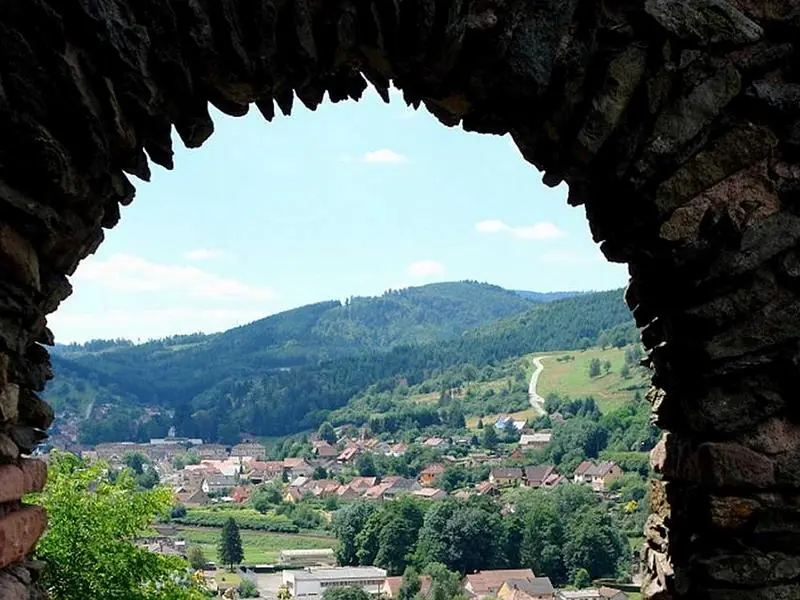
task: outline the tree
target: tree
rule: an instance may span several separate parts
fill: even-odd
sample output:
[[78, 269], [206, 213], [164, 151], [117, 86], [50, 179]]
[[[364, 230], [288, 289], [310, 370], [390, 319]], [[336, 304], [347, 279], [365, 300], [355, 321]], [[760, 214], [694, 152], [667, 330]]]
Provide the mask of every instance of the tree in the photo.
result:
[[414, 600], [419, 592], [421, 591], [421, 581], [419, 573], [416, 568], [412, 566], [408, 566], [405, 570], [401, 586], [399, 592], [399, 600]]
[[207, 560], [200, 546], [190, 546], [187, 555], [189, 563], [192, 568], [196, 570], [202, 570], [205, 566], [207, 564]]
[[218, 556], [221, 563], [229, 565], [232, 572], [233, 570], [233, 565], [238, 564], [242, 561], [243, 555], [242, 543], [238, 526], [235, 521], [231, 516], [224, 524], [221, 532], [218, 544]]
[[337, 441], [337, 437], [335, 431], [333, 427], [329, 422], [325, 421], [320, 426], [318, 430], [318, 435], [320, 439], [325, 441], [331, 444], [335, 444]]
[[591, 578], [589, 573], [586, 569], [580, 568], [575, 573], [573, 577], [573, 584], [576, 588], [581, 589], [588, 588], [591, 584]]
[[621, 368], [619, 373], [621, 378], [624, 379], [628, 379], [630, 376], [630, 369], [627, 362], [626, 364], [625, 362]]
[[499, 441], [497, 433], [494, 426], [489, 426], [484, 429], [483, 442], [484, 447], [491, 450], [495, 448]]
[[162, 488], [138, 492], [132, 472], [123, 470], [111, 483], [104, 462], [89, 464], [74, 455], [53, 451], [49, 464], [47, 485], [42, 493], [34, 495], [33, 500], [48, 511], [48, 528], [37, 547], [35, 557], [48, 563], [39, 580], [52, 600], [84, 600], [88, 598], [124, 598], [132, 600], [199, 600], [205, 596], [189, 576], [186, 563], [183, 559], [156, 554], [136, 545], [136, 538], [151, 526], [156, 517], [169, 509], [172, 503], [172, 491]]
[[123, 462], [137, 475], [142, 475], [144, 471], [144, 465], [150, 461], [145, 456], [140, 453], [136, 452], [134, 453], [126, 453], [123, 458]]
[[328, 473], [325, 468], [321, 466], [317, 466], [314, 470], [312, 475], [312, 479], [317, 480], [322, 480], [328, 478]]
[[332, 529], [338, 540], [336, 554], [338, 563], [343, 566], [358, 565], [358, 549], [357, 539], [358, 535], [365, 526], [366, 521], [377, 509], [376, 505], [365, 502], [355, 502], [337, 512], [333, 520]]
[[365, 477], [373, 477], [377, 475], [377, 471], [375, 465], [373, 457], [371, 454], [361, 454], [356, 461], [356, 468], [358, 471], [360, 476]]
[[484, 428], [484, 423], [482, 418], [479, 418], [478, 422], [477, 423], [477, 429], [481, 430], [482, 429]]
[[276, 592], [276, 596], [277, 600], [291, 600], [292, 595], [286, 584], [282, 584], [278, 586]]
[[370, 600], [369, 594], [361, 588], [349, 586], [343, 587], [334, 587], [326, 589], [322, 597], [323, 600]]
[[608, 374], [612, 366], [610, 361], [609, 360], [605, 360], [603, 364], [603, 369], [606, 374]]
[[429, 600], [452, 600], [465, 597], [461, 587], [461, 578], [459, 574], [448, 569], [443, 563], [433, 562], [427, 565], [424, 572], [431, 578], [431, 585], [428, 597]]
[[589, 377], [594, 378], [599, 376], [601, 372], [601, 363], [598, 358], [594, 358], [590, 361], [589, 370]]
[[611, 340], [608, 331], [602, 331], [598, 336], [597, 340], [597, 344], [601, 349], [605, 349], [611, 344]]
[[260, 597], [260, 593], [258, 587], [252, 580], [248, 579], [243, 579], [239, 585], [237, 586], [237, 590], [241, 598], [256, 598]]

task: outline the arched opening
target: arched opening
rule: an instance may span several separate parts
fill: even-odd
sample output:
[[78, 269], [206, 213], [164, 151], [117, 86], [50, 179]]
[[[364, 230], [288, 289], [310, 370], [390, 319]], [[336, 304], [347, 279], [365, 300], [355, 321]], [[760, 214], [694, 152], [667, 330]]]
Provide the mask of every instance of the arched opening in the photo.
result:
[[653, 513], [648, 523], [646, 598], [789, 598], [797, 595], [797, 417], [789, 399], [797, 379], [797, 245], [800, 229], [797, 213], [797, 7], [789, 0], [761, 6], [746, 0], [693, 2], [496, 4], [475, 2], [312, 5], [306, 2], [166, 3], [63, 5], [44, 1], [0, 7], [4, 43], [0, 44], [0, 215], [0, 264], [3, 268], [0, 372], [3, 400], [4, 513], [0, 526], [6, 540], [0, 564], [9, 568], [32, 547], [45, 524], [42, 511], [15, 503], [24, 492], [41, 484], [42, 467], [18, 456], [53, 416], [37, 395], [49, 375], [47, 317], [70, 292], [67, 276], [100, 243], [134, 193], [126, 173], [149, 178], [148, 160], [171, 168], [171, 124], [189, 147], [201, 145], [213, 130], [206, 103], [239, 117], [252, 101], [268, 120], [277, 106], [288, 114], [294, 94], [311, 109], [327, 94], [333, 101], [359, 97], [369, 81], [385, 94], [391, 79], [415, 105], [421, 101], [445, 124], [485, 133], [511, 133], [526, 158], [543, 171], [546, 184], [569, 183], [569, 203], [585, 205], [594, 237], [610, 260], [629, 263], [631, 281], [627, 295], [655, 371], [651, 399], [659, 424], [670, 432], [652, 457], [664, 480], [653, 483]]

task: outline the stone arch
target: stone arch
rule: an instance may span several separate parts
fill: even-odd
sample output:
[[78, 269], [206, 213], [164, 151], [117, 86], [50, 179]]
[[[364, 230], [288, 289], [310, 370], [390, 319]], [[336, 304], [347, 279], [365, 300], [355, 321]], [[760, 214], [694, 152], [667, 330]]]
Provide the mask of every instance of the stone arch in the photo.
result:
[[207, 103], [234, 117], [246, 114], [252, 102], [268, 121], [278, 109], [290, 115], [295, 97], [312, 111], [323, 100], [358, 99], [369, 83], [386, 98], [390, 81], [402, 89], [407, 103], [424, 106], [444, 124], [489, 134], [511, 133], [525, 158], [543, 172], [546, 185], [568, 182], [570, 204], [585, 206], [593, 235], [610, 261], [628, 262], [631, 278], [626, 296], [647, 347], [655, 386], [650, 396], [657, 422], [668, 431], [651, 457], [663, 479], [652, 483], [652, 514], [647, 523], [645, 598], [796, 598], [800, 593], [800, 427], [791, 395], [797, 385], [800, 332], [800, 208], [800, 75], [800, 8], [794, 0], [340, 0], [333, 2], [302, 0], [10, 0], [0, 5], [0, 461], [0, 587], [5, 597], [28, 598], [32, 564], [20, 562], [43, 532], [44, 512], [17, 502], [25, 491], [42, 487], [44, 466], [20, 457], [51, 423], [52, 411], [37, 395], [51, 374], [46, 346], [54, 341], [45, 319], [71, 291], [68, 279], [80, 260], [95, 250], [135, 194], [128, 175], [148, 180], [151, 162], [172, 169], [171, 127], [190, 148], [201, 145], [214, 130]]

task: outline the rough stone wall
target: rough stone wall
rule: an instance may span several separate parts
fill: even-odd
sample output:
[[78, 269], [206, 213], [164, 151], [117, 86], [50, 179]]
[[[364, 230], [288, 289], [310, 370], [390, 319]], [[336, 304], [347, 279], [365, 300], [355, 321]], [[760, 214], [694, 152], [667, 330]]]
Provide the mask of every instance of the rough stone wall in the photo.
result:
[[213, 132], [208, 103], [233, 117], [245, 114], [253, 103], [266, 119], [291, 112], [295, 98], [312, 110], [323, 100], [358, 99], [369, 82], [388, 100], [389, 81], [403, 89], [408, 104], [423, 105], [444, 124], [490, 134], [511, 133], [526, 159], [543, 171], [545, 184], [569, 183], [569, 203], [585, 206], [594, 237], [610, 260], [630, 263], [631, 280], [626, 298], [642, 331], [656, 387], [650, 396], [658, 423], [668, 431], [652, 458], [664, 479], [653, 483], [653, 513], [647, 525], [647, 598], [800, 598], [800, 415], [790, 400], [799, 378], [800, 306], [800, 159], [800, 2], [787, 0], [136, 0], [8, 0], [0, 4], [0, 459], [9, 466], [0, 475], [0, 597], [27, 597], [31, 579], [16, 564], [30, 549], [46, 521], [41, 511], [15, 501], [27, 490], [42, 486], [41, 466], [19, 458], [49, 425], [53, 414], [38, 396], [51, 372], [45, 346], [53, 341], [45, 319], [71, 291], [68, 279], [81, 259], [95, 250], [135, 194], [129, 175], [149, 180], [151, 162], [172, 169], [171, 127], [188, 147], [200, 146]]

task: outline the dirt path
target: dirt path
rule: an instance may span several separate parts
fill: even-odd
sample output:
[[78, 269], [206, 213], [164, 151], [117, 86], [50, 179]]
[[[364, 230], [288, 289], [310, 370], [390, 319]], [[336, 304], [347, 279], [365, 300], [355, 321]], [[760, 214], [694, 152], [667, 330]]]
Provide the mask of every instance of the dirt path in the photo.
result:
[[537, 386], [538, 380], [544, 368], [541, 357], [535, 357], [533, 361], [535, 368], [530, 380], [528, 393], [530, 405], [534, 409], [540, 414], [547, 414], [544, 406], [545, 400], [537, 392]]

